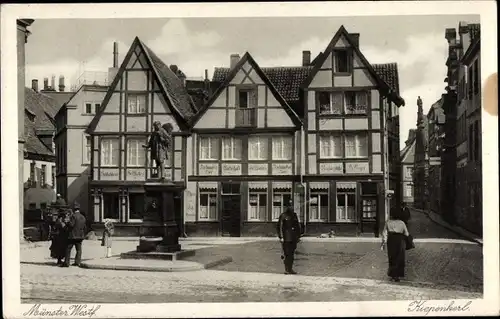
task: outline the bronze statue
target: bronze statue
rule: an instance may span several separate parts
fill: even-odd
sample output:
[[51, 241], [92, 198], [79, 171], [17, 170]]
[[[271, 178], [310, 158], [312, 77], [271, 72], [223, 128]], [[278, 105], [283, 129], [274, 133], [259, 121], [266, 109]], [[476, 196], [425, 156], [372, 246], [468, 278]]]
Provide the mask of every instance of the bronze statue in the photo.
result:
[[162, 126], [158, 120], [153, 123], [153, 132], [152, 132], [147, 145], [143, 145], [144, 148], [150, 149], [151, 159], [155, 161], [158, 172], [158, 176], [161, 180], [165, 178], [164, 171], [165, 173], [165, 163], [168, 159], [169, 153], [171, 147], [172, 137], [171, 133], [172, 133], [173, 128], [171, 124], [167, 123]]

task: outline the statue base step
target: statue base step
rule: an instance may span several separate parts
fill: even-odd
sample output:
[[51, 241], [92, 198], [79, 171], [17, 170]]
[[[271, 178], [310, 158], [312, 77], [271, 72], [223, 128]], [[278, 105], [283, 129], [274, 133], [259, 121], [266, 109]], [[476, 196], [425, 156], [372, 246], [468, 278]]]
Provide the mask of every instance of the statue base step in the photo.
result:
[[173, 252], [153, 251], [148, 252], [133, 251], [120, 254], [120, 258], [125, 259], [146, 259], [167, 260], [172, 261], [181, 260], [188, 257], [194, 256], [196, 252], [195, 250], [181, 250]]

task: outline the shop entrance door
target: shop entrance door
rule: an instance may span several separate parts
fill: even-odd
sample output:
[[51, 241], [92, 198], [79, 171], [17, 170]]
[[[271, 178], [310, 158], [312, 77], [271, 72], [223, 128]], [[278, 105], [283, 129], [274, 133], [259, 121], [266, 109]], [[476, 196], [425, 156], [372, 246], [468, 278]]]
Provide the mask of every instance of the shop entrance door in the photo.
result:
[[221, 202], [222, 202], [221, 209], [221, 232], [222, 236], [240, 237], [241, 233], [241, 229], [240, 225], [241, 221], [241, 202], [240, 183], [222, 183]]

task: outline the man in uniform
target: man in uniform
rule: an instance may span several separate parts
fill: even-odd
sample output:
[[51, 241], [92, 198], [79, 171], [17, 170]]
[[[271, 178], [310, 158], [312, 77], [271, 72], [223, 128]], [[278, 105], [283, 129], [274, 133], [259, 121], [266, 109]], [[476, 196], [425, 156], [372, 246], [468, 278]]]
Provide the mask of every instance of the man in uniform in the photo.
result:
[[294, 254], [301, 234], [300, 228], [300, 224], [298, 218], [296, 214], [290, 205], [279, 217], [277, 225], [277, 232], [280, 239], [282, 246], [284, 257], [285, 274], [297, 274], [293, 269]]

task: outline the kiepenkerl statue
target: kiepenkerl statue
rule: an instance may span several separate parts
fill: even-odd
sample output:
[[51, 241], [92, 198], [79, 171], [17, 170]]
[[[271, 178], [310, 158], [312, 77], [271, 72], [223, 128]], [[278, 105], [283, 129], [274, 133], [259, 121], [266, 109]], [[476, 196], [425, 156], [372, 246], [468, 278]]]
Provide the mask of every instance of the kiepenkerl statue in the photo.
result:
[[151, 159], [155, 161], [158, 172], [158, 177], [161, 179], [165, 179], [165, 163], [168, 159], [169, 154], [171, 147], [173, 126], [169, 123], [167, 123], [162, 126], [158, 120], [153, 123], [153, 130], [149, 138], [147, 145], [143, 145], [143, 148], [150, 149]]

